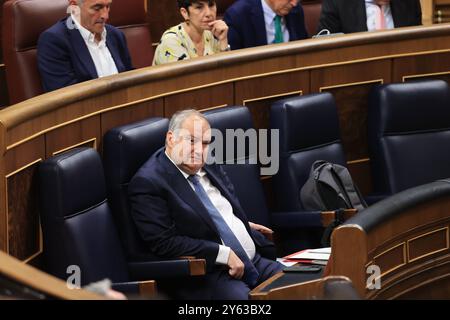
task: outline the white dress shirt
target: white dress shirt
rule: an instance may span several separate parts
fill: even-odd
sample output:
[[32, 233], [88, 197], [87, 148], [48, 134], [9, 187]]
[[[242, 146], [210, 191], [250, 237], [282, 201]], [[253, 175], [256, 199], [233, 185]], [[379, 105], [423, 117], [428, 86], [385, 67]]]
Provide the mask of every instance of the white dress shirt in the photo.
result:
[[[379, 10], [379, 6], [372, 0], [365, 0], [366, 11], [367, 19], [367, 25], [368, 31], [372, 31], [376, 30], [376, 27], [378, 18]], [[391, 10], [390, 5], [383, 5], [385, 21], [386, 21], [386, 29], [394, 29], [394, 23]]]
[[[267, 38], [267, 42], [268, 44], [272, 44], [274, 42], [275, 38], [275, 21], [276, 13], [270, 7], [266, 2], [265, 0], [261, 0], [263, 10], [264, 14], [265, 26]], [[286, 26], [286, 21], [285, 17], [282, 17], [281, 22], [282, 26], [282, 30], [284, 42], [289, 42], [289, 32]]]
[[[239, 218], [234, 215], [232, 206], [229, 201], [225, 198], [215, 186], [213, 186], [207, 176], [205, 171], [202, 168], [196, 175], [198, 176], [201, 185], [207, 194], [212, 203], [219, 212], [242, 246], [251, 261], [255, 256], [256, 250], [255, 245], [244, 224]], [[216, 260], [216, 264], [227, 265], [230, 252], [230, 248], [223, 245], [219, 245], [219, 251]], [[188, 180], [189, 175], [180, 169], [166, 153], [166, 155], [171, 162], [175, 165], [194, 191], [195, 191], [194, 185]]]
[[95, 40], [95, 35], [81, 25], [76, 18], [72, 14], [72, 18], [80, 33], [89, 51], [93, 61], [99, 78], [111, 75], [118, 74], [118, 70], [111, 54], [106, 44], [106, 40], [107, 32], [105, 27], [101, 37], [101, 40], [98, 44]]

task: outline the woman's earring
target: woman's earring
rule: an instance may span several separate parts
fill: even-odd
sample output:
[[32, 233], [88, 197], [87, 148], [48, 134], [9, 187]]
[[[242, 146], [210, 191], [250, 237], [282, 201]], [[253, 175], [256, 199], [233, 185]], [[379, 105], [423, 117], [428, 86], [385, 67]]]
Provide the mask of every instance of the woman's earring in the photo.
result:
[[185, 19], [185, 22], [188, 26], [190, 23], [190, 19]]

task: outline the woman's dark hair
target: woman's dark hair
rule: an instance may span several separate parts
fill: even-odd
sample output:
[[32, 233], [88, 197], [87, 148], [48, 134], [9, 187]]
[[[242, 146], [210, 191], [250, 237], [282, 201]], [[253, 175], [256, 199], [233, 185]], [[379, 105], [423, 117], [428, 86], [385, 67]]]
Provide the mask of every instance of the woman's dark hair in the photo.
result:
[[208, 5], [211, 6], [215, 4], [217, 2], [214, 0], [177, 0], [179, 8], [184, 8], [187, 10], [189, 6], [190, 6], [195, 3], [204, 2], [208, 2]]

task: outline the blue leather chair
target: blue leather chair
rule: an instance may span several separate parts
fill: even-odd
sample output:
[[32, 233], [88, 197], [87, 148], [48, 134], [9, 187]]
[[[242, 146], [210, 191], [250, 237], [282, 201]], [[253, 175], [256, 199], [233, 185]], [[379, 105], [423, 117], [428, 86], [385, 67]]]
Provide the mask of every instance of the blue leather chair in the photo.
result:
[[138, 275], [145, 273], [151, 273], [152, 279], [156, 279], [205, 274], [205, 261], [201, 259], [185, 259], [163, 260], [153, 254], [140, 237], [130, 213], [130, 205], [128, 197], [128, 184], [138, 170], [150, 157], [154, 152], [164, 146], [169, 121], [164, 118], [152, 118], [146, 120], [114, 128], [106, 133], [104, 139], [104, 166], [108, 196], [115, 219], [119, 228], [119, 233], [125, 250], [126, 258], [129, 263], [130, 271]]
[[368, 132], [372, 174], [376, 191], [382, 193], [390, 195], [412, 187], [431, 182], [438, 179], [450, 177], [450, 89], [446, 82], [439, 80], [382, 85], [374, 87], [369, 96]]
[[44, 244], [44, 253], [47, 271], [52, 274], [64, 280], [69, 279], [68, 266], [79, 266], [81, 273], [81, 286], [107, 278], [117, 283], [116, 288], [122, 291], [135, 293], [139, 292], [137, 282], [130, 282], [131, 278], [123, 250], [106, 196], [106, 190], [102, 163], [99, 155], [94, 149], [86, 148], [77, 148], [44, 161], [39, 168], [41, 204], [41, 216]]
[[[304, 223], [299, 215], [297, 210], [290, 212], [270, 212], [268, 207], [260, 177], [260, 165], [254, 161], [257, 155], [249, 149], [247, 143], [245, 155], [245, 164], [236, 164], [236, 151], [233, 158], [225, 160], [234, 161], [234, 164], [225, 164], [224, 169], [230, 178], [235, 188], [236, 194], [240, 202], [250, 221], [271, 227], [276, 232], [278, 255], [282, 256], [302, 249], [304, 245], [300, 228], [304, 226]], [[205, 112], [205, 115], [210, 123], [211, 127], [220, 130], [224, 135], [226, 129], [243, 129], [244, 131], [254, 128], [250, 111], [245, 107], [228, 107]], [[263, 253], [270, 258], [271, 248], [268, 246]], [[320, 225], [320, 216], [317, 222]], [[226, 138], [224, 142], [226, 145]]]
[[318, 160], [325, 160], [339, 165], [346, 166], [346, 160], [340, 136], [339, 125], [337, 110], [333, 96], [329, 92], [285, 99], [275, 102], [271, 107], [270, 121], [272, 129], [278, 129], [280, 136], [280, 170], [273, 178], [273, 187], [277, 206], [277, 210], [287, 212], [297, 212], [298, 225], [302, 227], [302, 248], [320, 247], [320, 241], [323, 230], [320, 211], [306, 211], [301, 202], [300, 191], [309, 176], [312, 164]]

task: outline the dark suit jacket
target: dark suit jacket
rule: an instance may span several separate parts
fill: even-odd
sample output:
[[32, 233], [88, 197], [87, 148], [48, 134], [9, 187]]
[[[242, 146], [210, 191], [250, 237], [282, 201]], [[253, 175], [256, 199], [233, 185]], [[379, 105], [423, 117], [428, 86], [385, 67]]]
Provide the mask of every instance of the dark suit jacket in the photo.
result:
[[[221, 241], [219, 234], [209, 214], [186, 179], [182, 175], [177, 168], [167, 157], [163, 147], [153, 155], [139, 170], [133, 178], [129, 186], [129, 193], [132, 215], [141, 236], [148, 245], [150, 251], [163, 258], [176, 258], [182, 256], [193, 256], [206, 259], [207, 271], [212, 272], [219, 268], [215, 263]], [[204, 169], [212, 183], [231, 204], [235, 215], [242, 220], [247, 230], [254, 240], [257, 250], [261, 247], [267, 245], [261, 233], [251, 232], [247, 218], [234, 192], [234, 188], [229, 179], [221, 167], [216, 165], [205, 165]]]
[[[367, 20], [366, 9], [364, 0], [323, 0], [322, 5], [322, 10], [318, 28], [318, 32], [324, 29], [328, 29], [332, 33], [348, 33], [368, 31], [367, 26]], [[395, 28], [402, 27], [420, 25], [422, 24], [422, 16], [420, 0], [392, 0], [390, 3]]]
[[[261, 0], [238, 0], [230, 7], [226, 11], [224, 15], [224, 20], [227, 24], [229, 28], [228, 35], [228, 42], [233, 50], [238, 49], [259, 46], [268, 44], [267, 39], [264, 16]], [[292, 10], [286, 17], [286, 22], [290, 37], [290, 41], [305, 39], [308, 35], [305, 26], [303, 9], [300, 4]]]
[[[66, 24], [67, 18], [60, 21], [44, 32], [41, 35], [38, 41], [37, 56], [39, 69], [44, 90], [50, 91], [88, 80], [99, 78], [95, 66], [88, 49], [80, 33], [77, 29], [69, 29]], [[107, 36], [106, 43], [119, 72], [129, 71], [133, 69], [131, 60], [124, 34], [119, 30], [112, 26], [106, 24]]]

